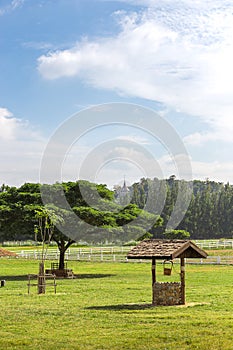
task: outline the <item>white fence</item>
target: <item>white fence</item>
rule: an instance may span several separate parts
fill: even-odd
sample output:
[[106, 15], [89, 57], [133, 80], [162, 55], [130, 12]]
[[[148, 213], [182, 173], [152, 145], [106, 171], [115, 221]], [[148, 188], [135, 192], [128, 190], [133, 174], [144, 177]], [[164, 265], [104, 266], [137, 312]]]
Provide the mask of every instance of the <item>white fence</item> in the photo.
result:
[[210, 249], [208, 250], [215, 249], [233, 249], [233, 239], [228, 239], [230, 240], [199, 240], [193, 241], [196, 245], [203, 249]]
[[[65, 256], [66, 261], [70, 260], [79, 261], [102, 261], [106, 262], [110, 261], [123, 262], [148, 262], [148, 260], [141, 259], [139, 260], [128, 260], [127, 255], [128, 251], [133, 247], [127, 246], [116, 246], [108, 247], [110, 246], [100, 247], [78, 247], [72, 246], [66, 251]], [[187, 263], [204, 264], [233, 264], [233, 250], [233, 239], [229, 239], [227, 240], [194, 240], [194, 243], [201, 248], [210, 250], [225, 249], [229, 249], [229, 256], [208, 256], [207, 259], [187, 259]], [[34, 249], [23, 249], [22, 245], [22, 250], [18, 253], [18, 256], [23, 258], [30, 259], [41, 259], [41, 247]], [[51, 260], [59, 260], [59, 250], [55, 247], [49, 247], [46, 259]], [[8, 249], [10, 250], [10, 246]]]
[[[233, 239], [222, 239], [220, 240], [191, 240], [198, 245], [200, 248], [205, 249], [233, 249]], [[123, 252], [127, 252], [131, 247], [125, 246], [121, 247], [97, 247], [93, 248], [85, 247], [80, 249], [87, 250], [102, 250], [108, 252], [114, 251], [119, 252], [119, 250]], [[10, 248], [12, 246], [18, 246], [23, 248], [25, 246], [36, 245], [37, 242], [31, 241], [6, 241], [8, 242], [3, 242], [2, 246]], [[52, 241], [54, 248], [55, 250], [56, 248], [56, 243]], [[75, 245], [70, 249], [74, 249]], [[75, 248], [78, 249], [80, 248]]]
[[[127, 254], [131, 247], [102, 247], [98, 248], [96, 247], [94, 248], [71, 248], [66, 251], [65, 256], [65, 261], [82, 261], [105, 262], [150, 262], [150, 260], [144, 259], [127, 259]], [[233, 256], [208, 256], [207, 259], [187, 259], [187, 263], [194, 264], [220, 264], [233, 265]], [[22, 250], [18, 254], [19, 257], [29, 259], [41, 259], [41, 250]], [[48, 249], [46, 260], [59, 260], [59, 250], [55, 249]]]
[[[89, 261], [127, 261], [126, 256], [131, 247], [125, 247], [95, 247], [87, 248], [89, 247], [77, 248], [70, 248], [66, 251], [65, 256], [65, 260]], [[23, 258], [30, 259], [41, 259], [41, 250], [21, 250], [21, 252], [17, 253], [18, 256]], [[59, 249], [48, 249], [46, 257], [47, 260], [58, 260], [59, 256]]]

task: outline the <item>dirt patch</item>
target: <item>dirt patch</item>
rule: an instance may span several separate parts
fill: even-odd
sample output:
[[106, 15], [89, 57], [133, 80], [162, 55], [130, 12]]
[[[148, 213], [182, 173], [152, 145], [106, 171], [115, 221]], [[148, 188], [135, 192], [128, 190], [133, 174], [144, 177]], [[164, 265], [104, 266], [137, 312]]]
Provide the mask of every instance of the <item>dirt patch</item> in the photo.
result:
[[18, 254], [15, 253], [2, 248], [0, 248], [0, 257], [10, 257], [10, 256], [14, 257]]

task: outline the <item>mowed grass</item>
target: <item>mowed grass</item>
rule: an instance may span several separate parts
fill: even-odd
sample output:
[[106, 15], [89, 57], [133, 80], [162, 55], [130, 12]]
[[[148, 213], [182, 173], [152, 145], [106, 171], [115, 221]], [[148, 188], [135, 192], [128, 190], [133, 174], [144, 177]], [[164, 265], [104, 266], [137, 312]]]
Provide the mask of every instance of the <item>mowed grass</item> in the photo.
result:
[[[233, 349], [233, 266], [186, 265], [186, 306], [151, 307], [152, 294], [151, 289], [151, 263], [113, 263], [69, 262], [69, 266], [78, 276], [74, 279], [57, 279], [57, 294], [55, 295], [52, 287], [48, 287], [45, 295], [38, 295], [36, 287], [31, 287], [31, 293], [27, 295], [27, 273], [37, 273], [39, 262], [20, 259], [2, 259], [0, 261], [0, 271], [1, 279], [6, 279], [6, 285], [0, 289], [0, 349], [47, 349], [83, 349], [87, 350], [110, 349], [158, 350], [189, 349], [214, 350]], [[166, 277], [167, 281], [179, 280], [179, 266], [176, 265], [172, 277]], [[159, 280], [164, 282], [165, 278], [162, 274], [162, 265], [158, 264], [157, 268]]]

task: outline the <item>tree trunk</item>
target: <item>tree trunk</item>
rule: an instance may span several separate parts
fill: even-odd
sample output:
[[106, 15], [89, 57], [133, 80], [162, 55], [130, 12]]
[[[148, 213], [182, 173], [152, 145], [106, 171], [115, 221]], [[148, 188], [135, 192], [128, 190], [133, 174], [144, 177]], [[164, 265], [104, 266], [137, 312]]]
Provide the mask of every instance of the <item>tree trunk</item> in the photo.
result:
[[58, 246], [59, 252], [59, 270], [64, 270], [65, 266], [65, 254], [66, 250], [76, 241], [70, 240], [68, 242], [64, 242], [66, 241], [62, 239], [60, 241], [56, 240]]
[[38, 283], [38, 294], [45, 294], [45, 277], [44, 266], [44, 262], [40, 262], [39, 266]]
[[64, 246], [63, 249], [59, 249], [60, 252], [59, 257], [59, 270], [64, 270], [65, 266], [65, 252], [66, 250]]

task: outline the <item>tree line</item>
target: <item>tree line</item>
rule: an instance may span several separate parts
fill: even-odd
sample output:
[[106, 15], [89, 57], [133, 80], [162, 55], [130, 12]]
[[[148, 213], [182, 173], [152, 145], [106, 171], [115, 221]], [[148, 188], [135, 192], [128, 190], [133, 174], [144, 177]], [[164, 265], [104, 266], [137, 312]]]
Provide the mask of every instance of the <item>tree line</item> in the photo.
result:
[[[169, 219], [177, 201], [178, 191], [181, 195], [181, 201], [178, 202], [178, 212], [180, 207], [180, 212], [184, 211], [182, 214], [183, 218], [178, 224], [175, 229], [189, 231], [191, 239], [207, 239], [232, 238], [233, 234], [233, 186], [228, 183], [217, 182], [206, 179], [205, 181], [197, 180], [190, 182], [176, 179], [175, 176], [170, 176], [170, 178], [165, 180], [151, 179], [141, 179], [140, 182], [133, 184], [130, 189], [131, 202], [136, 204], [141, 208], [146, 207], [148, 211], [153, 211], [153, 207], [150, 202], [157, 203], [160, 199], [160, 190], [162, 186], [165, 193], [165, 199], [164, 204], [160, 213], [163, 223], [160, 227], [152, 228], [150, 232], [155, 236], [159, 238], [163, 237], [163, 234], [166, 229]], [[182, 208], [182, 204], [185, 202], [187, 194], [189, 203], [188, 208]]]
[[[81, 220], [75, 227], [78, 237], [85, 241], [86, 236], [92, 237], [94, 241], [101, 243], [108, 241], [117, 243], [117, 237], [123, 237], [124, 241], [143, 236], [147, 230], [154, 238], [164, 238], [164, 232], [168, 229], [171, 216], [183, 219], [175, 226], [177, 230], [189, 231], [191, 239], [232, 238], [233, 232], [233, 185], [208, 180], [202, 181], [195, 179], [192, 183], [176, 179], [174, 175], [165, 180], [153, 179], [142, 179], [130, 187], [126, 198], [119, 199], [114, 191], [109, 190], [105, 184], [94, 184], [87, 181], [65, 182], [61, 184], [47, 185], [28, 183], [18, 187], [4, 185], [0, 186], [0, 241], [35, 239], [37, 220], [35, 213], [44, 207], [41, 197], [41, 185], [49, 188], [46, 202], [51, 204], [49, 210], [54, 212], [63, 219], [61, 221], [64, 228], [73, 220], [69, 213], [65, 208], [60, 207], [56, 201], [56, 195], [62, 190], [71, 209]], [[55, 227], [53, 235], [53, 239], [63, 251], [77, 239], [73, 236], [66, 235], [64, 230], [59, 230]], [[188, 206], [183, 205], [188, 197]], [[88, 229], [84, 228], [85, 224], [89, 224]], [[176, 201], [179, 194], [181, 199]]]

